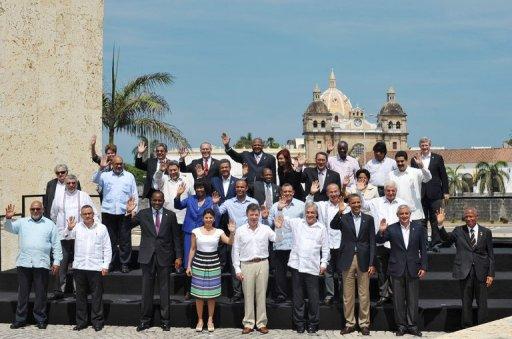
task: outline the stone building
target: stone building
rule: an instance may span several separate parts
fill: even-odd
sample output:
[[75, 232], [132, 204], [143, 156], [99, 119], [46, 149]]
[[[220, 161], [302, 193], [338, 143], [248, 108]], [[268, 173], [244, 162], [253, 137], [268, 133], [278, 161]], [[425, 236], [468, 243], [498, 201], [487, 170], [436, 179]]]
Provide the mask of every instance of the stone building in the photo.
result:
[[[336, 77], [332, 69], [329, 78], [329, 88], [322, 93], [317, 84], [313, 91], [313, 100], [309, 105], [303, 115], [303, 132], [308, 163], [313, 163], [315, 153], [319, 151], [325, 151], [327, 143], [331, 142], [335, 145], [341, 140], [348, 141], [350, 154], [355, 157], [362, 156], [361, 162], [365, 161], [365, 151], [371, 150], [376, 141], [385, 141], [389, 150], [399, 150], [408, 149], [407, 140], [407, 115], [395, 98], [396, 92], [391, 86], [387, 92], [387, 99], [377, 116], [377, 124], [368, 121], [365, 111], [359, 107], [353, 107], [348, 97], [336, 87]], [[336, 153], [335, 149], [332, 154]]]

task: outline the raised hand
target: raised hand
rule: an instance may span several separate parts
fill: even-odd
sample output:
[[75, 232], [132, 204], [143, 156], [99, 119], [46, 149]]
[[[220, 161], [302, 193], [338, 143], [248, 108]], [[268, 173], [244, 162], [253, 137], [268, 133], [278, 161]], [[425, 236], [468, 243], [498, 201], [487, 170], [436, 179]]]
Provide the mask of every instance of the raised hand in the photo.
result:
[[266, 205], [261, 205], [261, 216], [263, 219], [267, 219], [269, 215], [269, 210]]
[[93, 148], [96, 144], [96, 141], [97, 137], [98, 136], [94, 135], [91, 137], [90, 144]]
[[274, 223], [275, 227], [280, 228], [282, 228], [284, 225], [284, 216], [281, 214], [280, 214], [274, 219]]
[[100, 163], [99, 165], [101, 169], [104, 169], [110, 165], [110, 160], [106, 157], [108, 156], [104, 155], [101, 158]]
[[332, 140], [331, 142], [330, 140], [326, 142], [326, 146], [327, 152], [328, 153], [332, 152], [334, 149], [334, 143], [333, 145]]
[[185, 147], [181, 147], [178, 152], [179, 154], [180, 160], [184, 160], [189, 153], [189, 150]]
[[298, 164], [299, 168], [301, 168], [305, 165], [306, 161], [306, 157], [303, 155], [305, 154], [299, 153], [297, 157]]
[[413, 157], [414, 160], [417, 165], [420, 169], [424, 167], [421, 157], [419, 153], [416, 153]]
[[362, 191], [366, 189], [367, 185], [366, 180], [362, 179], [364, 180], [359, 180], [356, 182], [356, 186], [357, 190]]
[[135, 198], [132, 195], [128, 200], [126, 206], [126, 211], [129, 215], [130, 214], [135, 210], [136, 206]]
[[236, 231], [236, 224], [234, 220], [233, 219], [229, 219], [228, 225], [228, 229], [231, 235], [232, 234]]
[[440, 208], [437, 212], [436, 215], [437, 221], [439, 226], [443, 226], [442, 225], [445, 220], [446, 216], [444, 208]]
[[203, 168], [202, 164], [199, 163], [195, 165], [195, 168], [196, 178], [202, 178], [205, 174], [205, 172]]
[[67, 227], [69, 230], [73, 230], [76, 225], [76, 220], [74, 216], [70, 216], [67, 221]]
[[340, 198], [340, 200], [338, 204], [338, 207], [340, 214], [343, 214], [343, 212], [346, 208], [346, 204], [344, 202], [342, 198]]
[[12, 219], [15, 214], [15, 205], [11, 204], [9, 204], [6, 209], [5, 218], [8, 219]]
[[165, 162], [160, 163], [159, 170], [164, 173], [166, 173], [169, 165], [169, 162], [167, 161], [163, 161]]
[[249, 173], [250, 169], [248, 164], [247, 163], [243, 163], [242, 168], [242, 177], [246, 177]]
[[343, 180], [343, 181], [342, 185], [345, 187], [346, 187], [350, 184], [351, 176], [352, 175], [346, 175]]
[[221, 136], [222, 141], [224, 146], [227, 147], [228, 147], [230, 142], [230, 138], [224, 131]]
[[186, 188], [186, 184], [183, 182], [181, 183], [180, 183], [177, 189], [176, 195], [179, 196], [180, 196], [185, 192]]
[[320, 191], [320, 185], [318, 180], [316, 180], [312, 182], [310, 190], [310, 194], [313, 195]]
[[218, 192], [214, 191], [213, 193], [212, 191], [212, 203], [215, 204], [219, 204], [221, 198]]
[[387, 222], [385, 218], [383, 218], [380, 222], [379, 227], [379, 231], [382, 232], [386, 231], [386, 230], [388, 226]]
[[277, 206], [279, 211], [283, 210], [287, 205], [288, 207], [288, 204], [284, 198], [282, 197], [281, 197], [278, 202], [278, 206]]
[[140, 155], [144, 154], [147, 149], [147, 146], [143, 140], [141, 140], [138, 145], [137, 150], [138, 155]]

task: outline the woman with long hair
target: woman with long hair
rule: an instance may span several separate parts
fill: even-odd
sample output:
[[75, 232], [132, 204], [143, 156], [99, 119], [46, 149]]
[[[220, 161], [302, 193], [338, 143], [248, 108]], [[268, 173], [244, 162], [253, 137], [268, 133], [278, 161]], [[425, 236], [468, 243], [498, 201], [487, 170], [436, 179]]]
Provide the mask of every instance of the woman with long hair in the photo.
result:
[[279, 182], [280, 186], [281, 186], [287, 183], [293, 186], [294, 192], [294, 198], [299, 199], [297, 200], [305, 201], [305, 195], [304, 190], [301, 183], [301, 179], [302, 173], [295, 171], [292, 161], [291, 155], [288, 149], [282, 149], [277, 153], [278, 171]]

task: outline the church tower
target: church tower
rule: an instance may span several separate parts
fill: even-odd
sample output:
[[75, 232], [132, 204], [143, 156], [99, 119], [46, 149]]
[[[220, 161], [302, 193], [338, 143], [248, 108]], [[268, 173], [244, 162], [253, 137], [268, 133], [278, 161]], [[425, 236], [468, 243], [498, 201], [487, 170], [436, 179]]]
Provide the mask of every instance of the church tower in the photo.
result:
[[400, 104], [396, 100], [396, 91], [392, 86], [387, 91], [387, 98], [385, 103], [382, 107], [378, 116], [378, 124], [381, 126], [383, 134], [383, 140], [386, 144], [389, 150], [403, 150], [408, 148], [407, 141], [408, 132], [407, 131], [407, 115], [403, 110]]

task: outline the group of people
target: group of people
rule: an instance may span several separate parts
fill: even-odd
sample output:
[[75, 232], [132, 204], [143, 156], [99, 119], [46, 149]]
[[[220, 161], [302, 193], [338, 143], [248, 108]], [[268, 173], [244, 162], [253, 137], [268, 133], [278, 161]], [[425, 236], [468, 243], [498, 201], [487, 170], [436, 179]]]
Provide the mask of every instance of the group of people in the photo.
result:
[[[80, 183], [64, 164], [55, 167], [56, 178], [48, 183], [43, 202], [35, 201], [30, 206], [30, 217], [13, 221], [14, 205], [7, 206], [5, 230], [19, 235], [20, 252], [16, 262], [19, 280], [18, 306], [11, 329], [26, 325], [28, 298], [32, 284], [36, 293], [34, 316], [40, 329], [46, 327], [46, 294], [50, 271], [55, 277], [54, 299], [62, 298], [65, 292], [68, 267], [72, 261], [77, 308], [75, 331], [88, 327], [87, 291], [91, 291], [92, 303], [90, 321], [97, 331], [103, 329], [102, 278], [114, 270], [129, 273], [132, 253], [131, 229], [140, 225], [141, 237], [138, 261], [142, 270], [142, 294], [141, 317], [136, 330], [141, 331], [152, 326], [154, 285], [158, 279], [162, 330], [170, 330], [169, 275], [171, 268], [189, 276], [185, 298], [196, 297], [197, 331], [204, 331], [203, 311], [205, 302], [208, 310], [207, 331], [214, 331], [215, 298], [221, 296], [221, 273], [231, 271], [233, 281], [232, 302], [244, 301], [243, 335], [257, 330], [263, 334], [267, 333], [266, 299], [269, 274], [274, 273], [273, 299], [276, 304], [292, 300], [294, 329], [299, 333], [318, 331], [320, 294], [324, 290], [323, 303], [329, 305], [340, 297], [346, 322], [340, 334], [348, 334], [358, 330], [364, 335], [370, 335], [370, 276], [378, 274], [379, 298], [375, 306], [381, 306], [392, 299], [398, 335], [410, 334], [421, 336], [418, 323], [419, 280], [427, 274], [427, 252], [438, 251], [442, 242], [456, 245], [457, 251], [454, 264], [454, 278], [460, 281], [463, 306], [462, 325], [472, 326], [472, 303], [475, 296], [479, 307], [478, 322], [485, 322], [487, 307], [487, 289], [493, 284], [494, 262], [491, 231], [478, 223], [478, 213], [473, 207], [463, 210], [466, 224], [449, 233], [442, 227], [445, 217], [442, 202], [449, 199], [447, 175], [442, 156], [430, 151], [431, 140], [423, 137], [419, 143], [421, 151], [409, 161], [407, 152], [397, 151], [393, 159], [388, 156], [385, 142], [377, 142], [373, 148], [374, 157], [361, 168], [357, 160], [349, 155], [349, 144], [342, 140], [337, 145], [337, 155], [329, 156], [335, 145], [315, 154], [315, 165], [307, 168], [304, 156], [292, 157], [287, 149], [280, 150], [276, 157], [263, 151], [263, 142], [258, 137], [252, 141], [252, 151], [238, 152], [230, 146], [230, 137], [224, 132], [221, 137], [227, 155], [234, 161], [242, 164], [243, 174], [241, 178], [231, 176], [231, 160], [211, 158], [212, 145], [205, 141], [200, 147], [201, 157], [186, 164], [187, 150], [181, 148], [179, 161], [168, 160], [166, 144], [156, 144], [153, 157], [143, 160], [148, 146], [142, 142], [138, 145], [135, 166], [147, 172], [142, 197], [149, 199], [150, 208], [138, 210], [139, 196], [134, 176], [125, 170], [115, 145], [107, 145], [103, 157], [96, 153], [94, 137], [91, 141], [91, 156], [100, 168], [91, 176], [100, 193], [101, 211], [97, 210], [88, 194], [80, 190]], [[287, 291], [287, 272], [291, 272], [292, 296]], [[359, 299], [359, 315], [355, 317], [355, 298]], [[432, 228], [429, 242], [427, 224]]]

